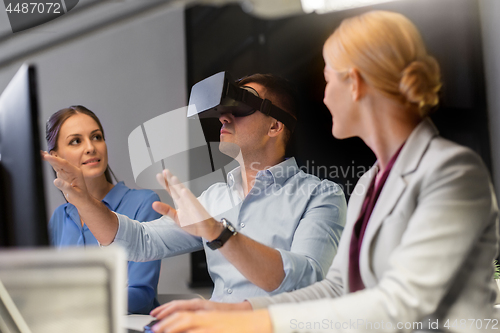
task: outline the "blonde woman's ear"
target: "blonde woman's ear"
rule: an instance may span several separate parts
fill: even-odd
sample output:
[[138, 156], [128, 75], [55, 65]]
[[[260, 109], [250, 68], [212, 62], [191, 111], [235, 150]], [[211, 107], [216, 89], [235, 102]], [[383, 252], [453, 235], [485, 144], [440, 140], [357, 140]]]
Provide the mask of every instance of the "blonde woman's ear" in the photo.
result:
[[53, 156], [58, 157], [57, 152], [56, 152], [53, 150], [52, 150], [49, 152], [51, 156]]
[[351, 68], [348, 75], [351, 83], [351, 93], [353, 101], [357, 101], [363, 97], [365, 83], [361, 75], [357, 69], [353, 68]]

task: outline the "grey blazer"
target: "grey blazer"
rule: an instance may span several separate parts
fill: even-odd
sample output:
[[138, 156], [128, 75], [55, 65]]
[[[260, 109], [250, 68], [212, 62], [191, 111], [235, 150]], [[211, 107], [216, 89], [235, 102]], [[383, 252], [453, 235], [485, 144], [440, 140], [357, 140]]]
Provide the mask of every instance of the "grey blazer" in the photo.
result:
[[498, 234], [498, 207], [488, 172], [480, 158], [472, 151], [442, 138], [430, 119], [424, 119], [411, 134], [397, 159], [375, 206], [366, 229], [360, 253], [360, 273], [366, 289], [350, 294], [348, 282], [348, 264], [349, 248], [353, 227], [359, 215], [367, 188], [378, 170], [377, 164], [361, 177], [351, 196], [347, 213], [347, 221], [336, 256], [325, 279], [306, 288], [272, 297], [248, 299], [254, 309], [269, 307], [275, 332], [342, 332], [391, 331], [406, 332], [430, 324], [459, 332], [486, 331], [486, 325], [495, 332], [500, 332], [500, 323], [493, 307], [495, 292], [492, 263], [497, 254]]

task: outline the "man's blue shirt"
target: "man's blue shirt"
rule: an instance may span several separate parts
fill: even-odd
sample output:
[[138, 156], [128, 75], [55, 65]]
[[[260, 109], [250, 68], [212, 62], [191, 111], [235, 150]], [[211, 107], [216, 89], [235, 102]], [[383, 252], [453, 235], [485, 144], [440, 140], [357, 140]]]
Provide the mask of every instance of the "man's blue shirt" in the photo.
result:
[[[135, 262], [128, 262], [128, 309], [129, 313], [147, 314], [159, 304], [156, 300], [157, 287], [159, 276], [161, 260], [141, 263]], [[98, 242], [86, 225], [82, 225], [77, 209], [74, 205], [68, 203], [60, 206], [54, 211], [49, 223], [49, 227], [52, 245], [57, 247], [78, 246], [97, 246]], [[158, 195], [151, 190], [134, 190], [125, 186], [123, 182], [118, 182], [108, 193], [102, 201], [109, 209], [139, 221], [149, 221], [158, 219], [161, 215], [154, 211], [151, 206], [154, 201], [159, 201]]]
[[206, 245], [207, 240], [188, 234], [166, 216], [148, 223], [139, 223], [118, 213], [119, 227], [114, 243], [125, 246], [130, 260], [139, 261], [155, 260], [205, 248], [209, 272], [215, 285], [211, 300], [225, 302], [239, 302], [251, 297], [271, 295], [304, 287], [323, 279], [334, 258], [345, 222], [346, 210], [346, 201], [340, 186], [330, 181], [319, 179], [300, 170], [293, 157], [279, 164], [258, 173], [253, 187], [245, 198], [243, 194], [241, 171], [239, 167], [229, 172], [227, 184], [217, 182], [200, 195], [199, 200], [212, 216], [219, 220], [223, 217], [230, 221], [239, 232], [252, 239], [280, 251], [286, 276], [280, 286], [272, 292], [267, 292], [248, 281], [219, 251], [209, 249]]

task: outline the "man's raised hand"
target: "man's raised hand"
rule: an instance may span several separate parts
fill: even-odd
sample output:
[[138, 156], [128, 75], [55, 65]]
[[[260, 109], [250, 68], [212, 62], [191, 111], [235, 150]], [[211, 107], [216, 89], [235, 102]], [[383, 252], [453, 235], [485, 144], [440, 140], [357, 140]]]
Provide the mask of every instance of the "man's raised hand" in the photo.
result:
[[214, 220], [189, 189], [188, 189], [168, 170], [164, 170], [163, 173], [157, 175], [157, 181], [164, 187], [174, 200], [176, 209], [167, 204], [159, 202], [153, 203], [153, 209], [159, 213], [167, 216], [171, 218], [181, 227], [186, 231], [196, 236], [202, 237], [208, 240], [212, 240], [218, 237], [222, 230], [222, 225]]
[[49, 153], [42, 151], [41, 153], [42, 159], [48, 162], [52, 166], [56, 173], [57, 178], [53, 181], [55, 186], [62, 191], [67, 201], [75, 205], [76, 206], [79, 202], [79, 201], [88, 199], [89, 195], [82, 172], [79, 168], [71, 164], [63, 159], [49, 154]]

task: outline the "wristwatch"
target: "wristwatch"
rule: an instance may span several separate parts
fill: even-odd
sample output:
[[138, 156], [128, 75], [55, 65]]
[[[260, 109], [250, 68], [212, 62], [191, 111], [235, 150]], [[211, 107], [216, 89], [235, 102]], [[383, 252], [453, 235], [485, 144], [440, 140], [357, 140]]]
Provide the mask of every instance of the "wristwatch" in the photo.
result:
[[221, 248], [227, 241], [230, 237], [236, 235], [237, 233], [236, 229], [234, 227], [229, 221], [222, 217], [221, 222], [223, 225], [224, 229], [219, 236], [219, 237], [214, 240], [211, 241], [206, 243], [206, 244], [211, 250], [215, 250]]

